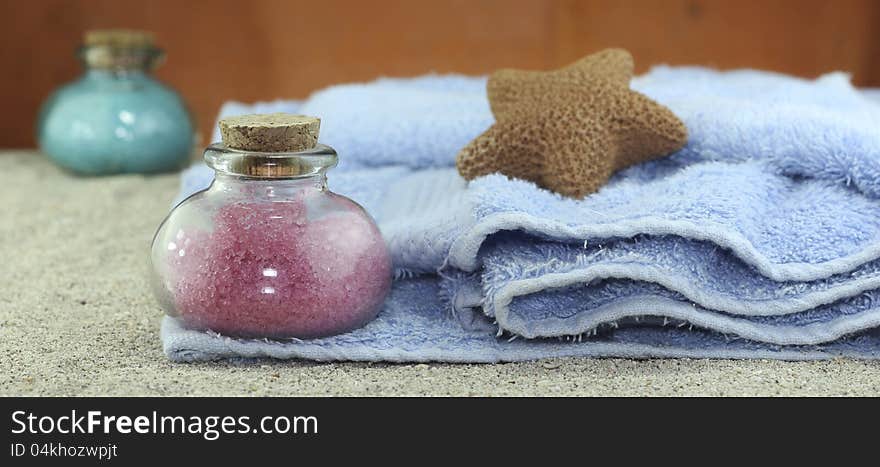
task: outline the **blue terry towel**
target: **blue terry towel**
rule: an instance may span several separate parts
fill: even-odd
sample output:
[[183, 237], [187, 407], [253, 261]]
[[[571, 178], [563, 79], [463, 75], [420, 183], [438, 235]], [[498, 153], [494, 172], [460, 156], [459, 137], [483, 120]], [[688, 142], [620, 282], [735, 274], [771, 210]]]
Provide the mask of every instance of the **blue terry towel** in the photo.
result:
[[[660, 68], [637, 80], [633, 86], [674, 109], [692, 132], [688, 147], [673, 156], [623, 171], [602, 191], [582, 201], [564, 199], [528, 183], [494, 175], [465, 184], [452, 169], [432, 169], [449, 163], [454, 155], [413, 158], [409, 163], [377, 169], [353, 169], [331, 174], [331, 188], [359, 200], [378, 221], [389, 244], [399, 277], [422, 274], [422, 278], [397, 280], [393, 296], [377, 321], [358, 331], [333, 338], [300, 342], [243, 341], [181, 329], [172, 319], [165, 319], [162, 335], [167, 355], [176, 361], [245, 356], [301, 357], [318, 359], [391, 360], [506, 361], [565, 355], [756, 357], [795, 359], [847, 355], [865, 358], [880, 357], [880, 308], [873, 307], [880, 281], [877, 258], [880, 254], [880, 202], [876, 170], [880, 143], [864, 122], [877, 122], [880, 109], [857, 93], [839, 73], [810, 81], [750, 71], [721, 73], [707, 70]], [[184, 194], [210, 182], [210, 173], [200, 166], [184, 174]], [[430, 120], [430, 114], [412, 113], [401, 118]], [[366, 99], [371, 86], [355, 88]], [[441, 278], [426, 275], [440, 270]]]

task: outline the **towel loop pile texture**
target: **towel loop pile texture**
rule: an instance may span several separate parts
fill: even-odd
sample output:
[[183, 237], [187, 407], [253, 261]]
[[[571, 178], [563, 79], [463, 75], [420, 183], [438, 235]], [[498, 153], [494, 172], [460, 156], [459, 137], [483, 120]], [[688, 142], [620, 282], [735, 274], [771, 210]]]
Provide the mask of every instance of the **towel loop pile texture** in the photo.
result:
[[[673, 110], [688, 126], [689, 144], [669, 157], [635, 166], [615, 175], [599, 192], [582, 200], [566, 199], [525, 182], [491, 174], [466, 184], [453, 169], [456, 152], [492, 124], [482, 77], [434, 76], [330, 87], [302, 102], [284, 101], [252, 105], [226, 104], [222, 115], [284, 111], [322, 116], [323, 141], [339, 149], [341, 166], [328, 177], [331, 189], [361, 202], [376, 219], [391, 250], [397, 278], [392, 294], [377, 320], [356, 331], [331, 338], [303, 341], [241, 340], [183, 329], [173, 318], [163, 321], [162, 338], [166, 354], [175, 361], [262, 357], [334, 360], [497, 362], [560, 356], [699, 357], [814, 359], [841, 356], [880, 358], [880, 105], [852, 87], [847, 76], [836, 72], [811, 81], [756, 71], [719, 72], [705, 69], [661, 67], [633, 80], [632, 87]], [[183, 175], [181, 198], [210, 184], [212, 173], [203, 166], [194, 166]]]

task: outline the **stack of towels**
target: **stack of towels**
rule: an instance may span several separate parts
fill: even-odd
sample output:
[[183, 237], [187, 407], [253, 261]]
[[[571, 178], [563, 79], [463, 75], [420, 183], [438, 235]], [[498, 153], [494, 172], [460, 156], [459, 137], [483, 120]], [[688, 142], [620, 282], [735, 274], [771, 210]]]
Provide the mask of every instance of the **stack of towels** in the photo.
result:
[[[841, 357], [880, 358], [880, 105], [850, 84], [848, 76], [836, 72], [811, 81], [757, 71], [720, 72], [706, 69], [661, 67], [633, 80], [632, 87], [672, 109], [689, 128], [689, 144], [669, 157], [629, 168], [615, 176], [602, 190], [580, 201], [564, 198], [523, 181], [492, 174], [467, 184], [453, 168], [456, 152], [493, 123], [482, 78], [435, 75], [412, 79], [382, 79], [372, 83], [330, 87], [303, 101], [224, 105], [221, 116], [280, 111], [321, 116], [321, 141], [338, 149], [341, 165], [328, 174], [330, 188], [361, 203], [378, 222], [392, 254], [397, 280], [380, 316], [363, 328], [344, 335], [304, 341], [245, 340], [183, 329], [174, 319], [165, 318], [161, 334], [167, 356], [176, 361], [263, 357], [333, 360], [499, 362], [561, 356], [698, 357], [809, 359]], [[213, 173], [202, 164], [184, 172], [181, 198], [210, 184]]]

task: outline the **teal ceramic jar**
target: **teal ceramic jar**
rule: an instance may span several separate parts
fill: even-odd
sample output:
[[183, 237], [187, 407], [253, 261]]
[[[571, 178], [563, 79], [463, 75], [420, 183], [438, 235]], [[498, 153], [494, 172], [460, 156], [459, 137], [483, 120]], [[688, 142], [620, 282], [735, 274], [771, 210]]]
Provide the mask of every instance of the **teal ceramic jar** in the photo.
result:
[[88, 175], [161, 172], [179, 169], [189, 160], [194, 146], [194, 129], [190, 114], [178, 94], [152, 77], [151, 72], [163, 58], [163, 51], [153, 46], [152, 35], [134, 31], [94, 31], [86, 34], [85, 45], [78, 51], [86, 71], [79, 79], [58, 89], [43, 105], [37, 125], [37, 137], [41, 150], [61, 166], [77, 173]]

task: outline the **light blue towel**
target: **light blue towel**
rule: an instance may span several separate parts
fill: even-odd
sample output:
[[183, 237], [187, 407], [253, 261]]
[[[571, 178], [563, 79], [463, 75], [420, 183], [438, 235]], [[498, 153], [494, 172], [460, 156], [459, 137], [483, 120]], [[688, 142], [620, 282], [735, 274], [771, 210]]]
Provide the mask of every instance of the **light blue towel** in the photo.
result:
[[[844, 73], [832, 73], [815, 80], [805, 80], [777, 74], [747, 70], [727, 72], [688, 67], [657, 67], [647, 74], [634, 79], [631, 86], [670, 108], [687, 123], [690, 136], [688, 145], [672, 157], [675, 162], [685, 164], [710, 160], [738, 161], [764, 159], [782, 174], [812, 177], [822, 177], [856, 186], [875, 196], [880, 196], [880, 134], [877, 107], [852, 86]], [[317, 92], [305, 101], [275, 101], [249, 105], [231, 101], [222, 107], [220, 117], [250, 113], [288, 112], [321, 116], [320, 140], [343, 153], [337, 171], [395, 164], [417, 169], [453, 166], [457, 151], [494, 122], [485, 94], [485, 78], [456, 75], [428, 75], [410, 79], [383, 78], [371, 83], [336, 85]], [[218, 141], [220, 136], [217, 128], [211, 140]]]
[[[468, 188], [452, 169], [426, 169], [450, 164], [455, 153], [414, 156], [407, 165], [331, 173], [331, 187], [360, 201], [377, 220], [389, 244], [399, 277], [442, 271], [440, 280], [433, 276], [397, 281], [393, 298], [375, 323], [345, 336], [306, 342], [240, 341], [182, 329], [166, 318], [162, 334], [166, 352], [174, 361], [260, 355], [322, 359], [393, 360], [508, 361], [564, 355], [767, 357], [793, 359], [846, 355], [868, 358], [880, 356], [880, 306], [874, 307], [880, 276], [880, 207], [877, 171], [880, 142], [867, 123], [877, 123], [880, 109], [853, 89], [843, 75], [835, 74], [811, 81], [749, 71], [724, 73], [692, 68], [660, 68], [636, 80], [633, 86], [671, 107], [686, 123], [692, 136], [687, 147], [669, 158], [635, 167], [616, 176], [601, 192], [582, 201], [564, 199], [526, 183], [495, 175], [473, 181]], [[184, 175], [184, 194], [209, 183], [210, 175], [202, 166]], [[370, 86], [344, 88], [349, 102], [368, 101]], [[437, 118], [424, 111], [400, 116], [399, 128], [412, 120]], [[318, 115], [344, 114], [346, 109], [327, 109]]]
[[385, 307], [376, 320], [353, 332], [335, 337], [300, 341], [243, 340], [184, 329], [174, 320], [167, 318], [162, 323], [161, 337], [166, 354], [171, 361], [186, 362], [225, 359], [277, 358], [281, 359], [296, 358], [323, 361], [381, 361], [404, 362], [436, 361], [486, 363], [521, 361], [555, 357], [604, 357], [611, 356], [637, 358], [657, 357], [722, 358], [767, 358], [793, 360], [824, 359], [845, 356], [857, 358], [880, 358], [880, 334], [876, 330], [841, 340], [825, 346], [775, 346], [743, 340], [733, 340], [721, 334], [683, 327], [622, 327], [613, 331], [607, 330], [591, 338], [518, 339], [496, 338], [493, 332], [462, 327], [460, 323], [437, 298], [439, 290], [436, 278], [424, 277], [396, 281]]

